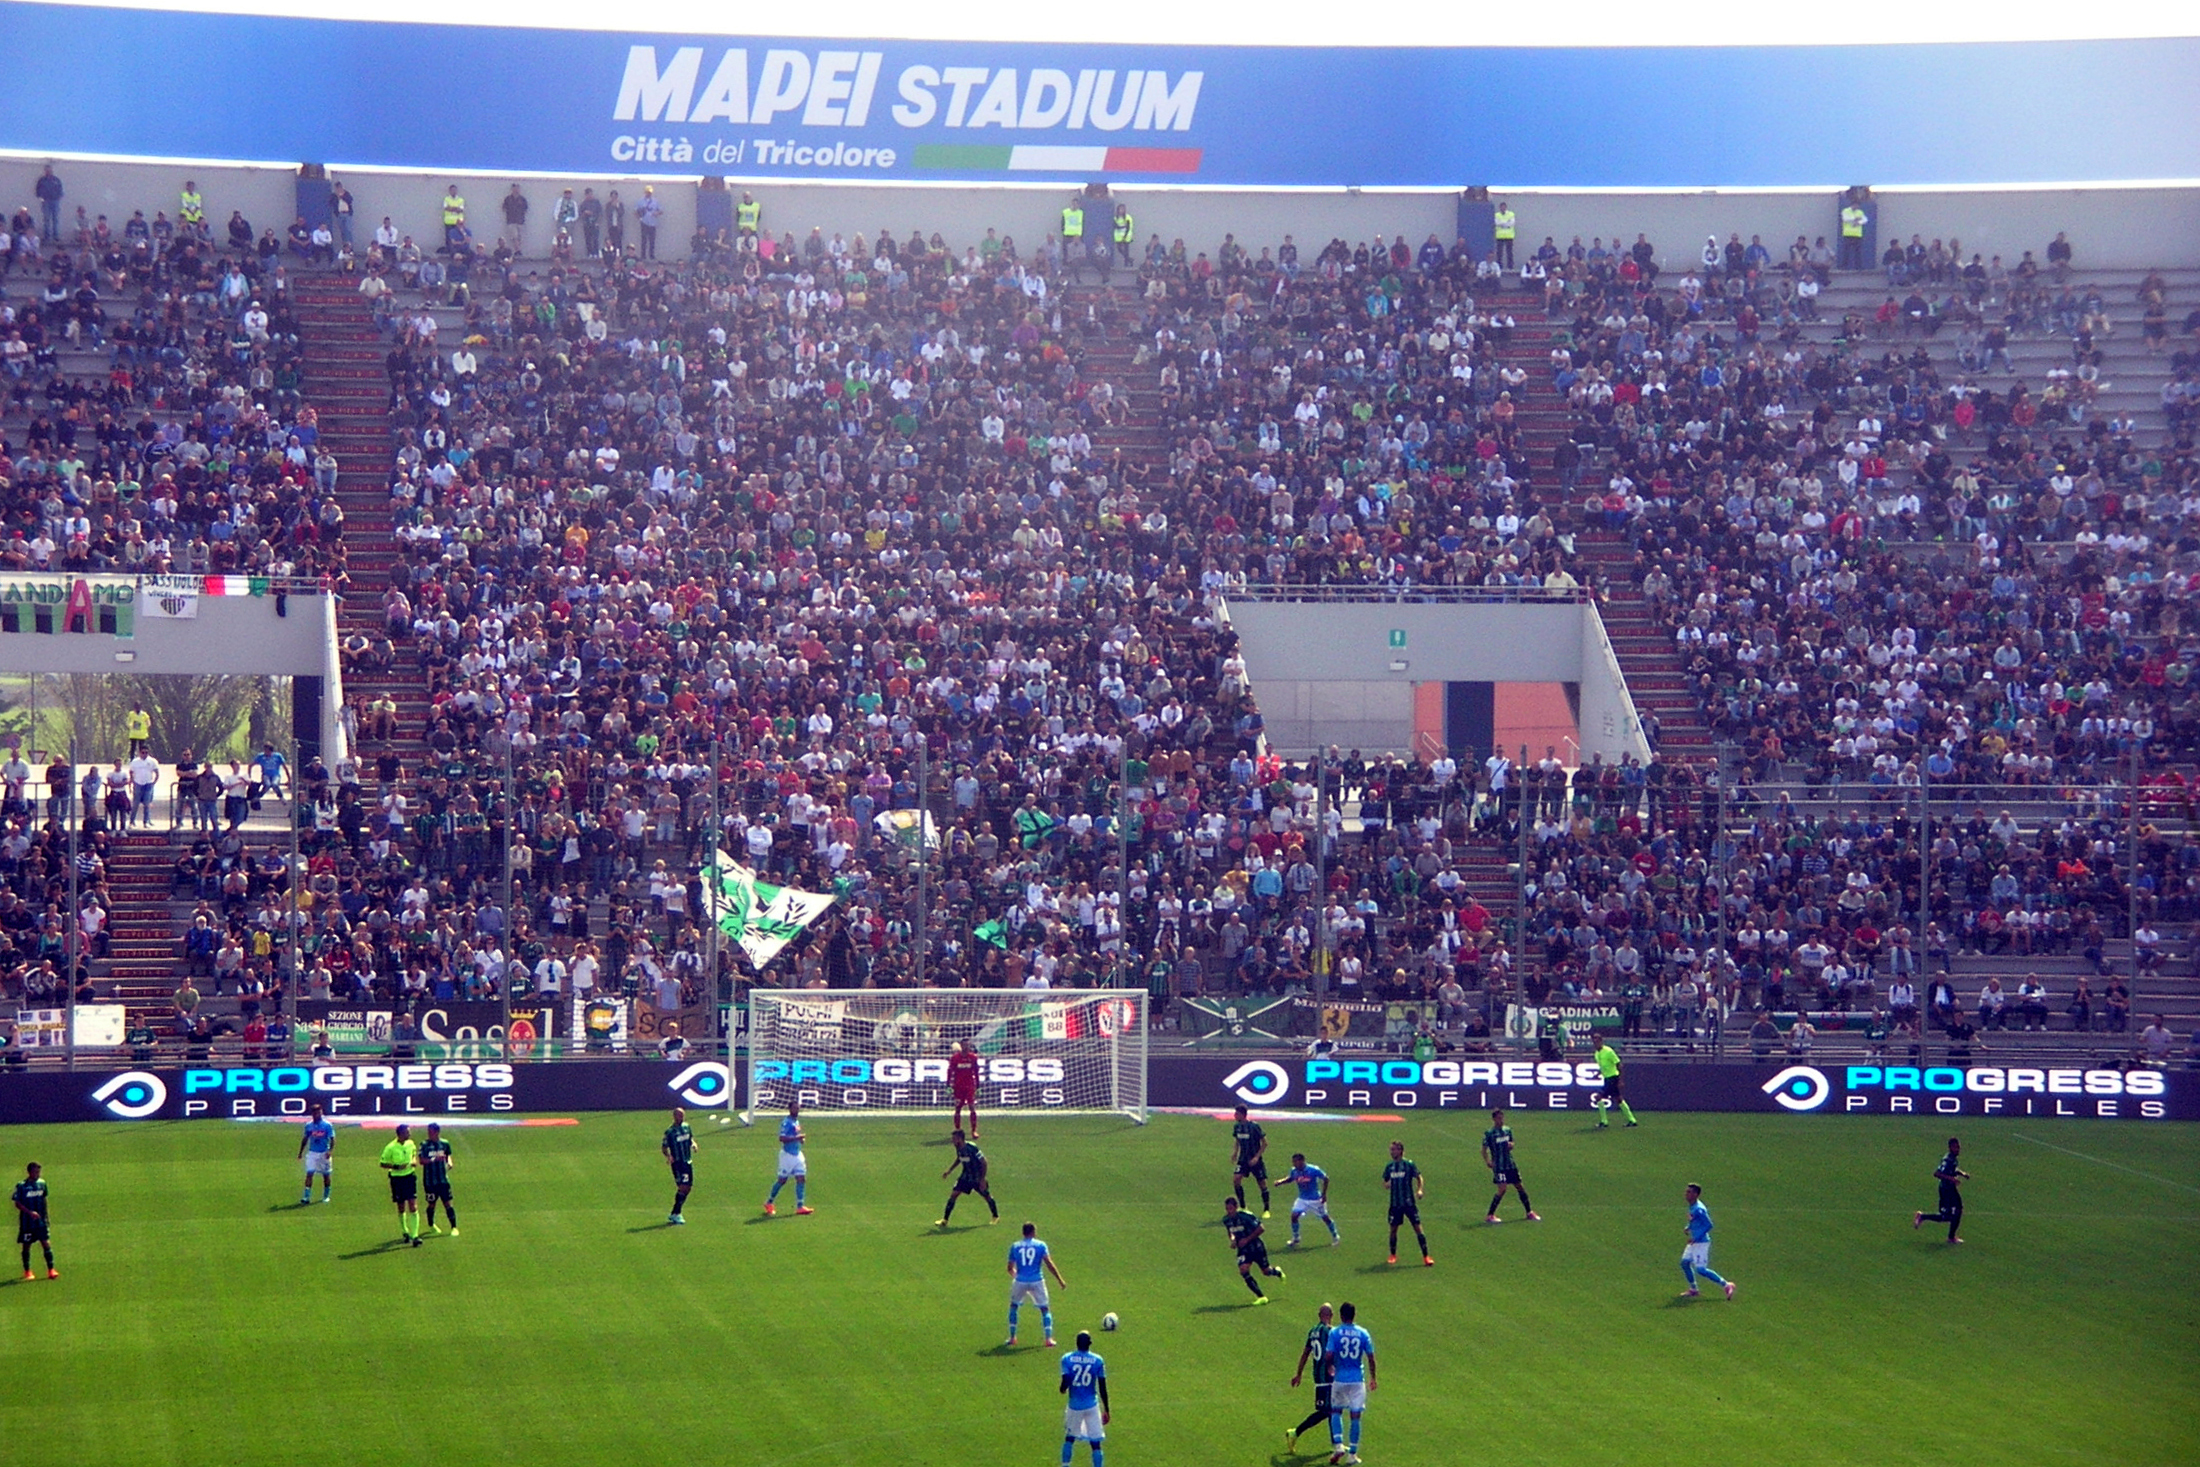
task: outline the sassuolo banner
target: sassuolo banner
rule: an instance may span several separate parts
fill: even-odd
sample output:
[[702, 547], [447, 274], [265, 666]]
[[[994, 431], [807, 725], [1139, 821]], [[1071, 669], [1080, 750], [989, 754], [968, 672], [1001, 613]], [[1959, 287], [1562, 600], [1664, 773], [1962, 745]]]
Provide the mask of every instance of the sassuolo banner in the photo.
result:
[[815, 40], [396, 24], [0, 3], [0, 37], [16, 75], [67, 79], [0, 94], [0, 149], [185, 160], [314, 162], [424, 169], [846, 180], [1077, 180], [1095, 177], [1249, 186], [1735, 187], [2178, 180], [2200, 177], [2200, 40], [1804, 47], [1293, 48]]
[[[1933, 1114], [2051, 1119], [2200, 1120], [2200, 1073], [2060, 1065], [1955, 1067], [1822, 1064], [1637, 1064], [1623, 1070], [1627, 1100], [1645, 1110], [1789, 1113], [1799, 1115]], [[1420, 1061], [1339, 1053], [1325, 1058], [1216, 1056], [1155, 1058], [1148, 1092], [1155, 1107], [1204, 1109], [1243, 1104], [1254, 1110], [1558, 1110], [1591, 1108], [1603, 1089], [1597, 1066], [1589, 1060], [1544, 1061], [1495, 1055]]]

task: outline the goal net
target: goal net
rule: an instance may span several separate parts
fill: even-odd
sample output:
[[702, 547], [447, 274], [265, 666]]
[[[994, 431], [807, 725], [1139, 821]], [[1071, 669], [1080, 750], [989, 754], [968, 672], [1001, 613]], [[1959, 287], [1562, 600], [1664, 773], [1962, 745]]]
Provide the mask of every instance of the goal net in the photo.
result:
[[958, 1041], [973, 1049], [979, 1060], [978, 1105], [982, 1111], [1057, 1113], [1123, 1113], [1142, 1123], [1147, 1115], [1147, 993], [1142, 990], [802, 990], [793, 993], [754, 988], [750, 993], [745, 1124], [762, 1111], [783, 1111], [794, 1097], [808, 1110], [842, 1113], [944, 1113], [952, 1108], [948, 1059]]

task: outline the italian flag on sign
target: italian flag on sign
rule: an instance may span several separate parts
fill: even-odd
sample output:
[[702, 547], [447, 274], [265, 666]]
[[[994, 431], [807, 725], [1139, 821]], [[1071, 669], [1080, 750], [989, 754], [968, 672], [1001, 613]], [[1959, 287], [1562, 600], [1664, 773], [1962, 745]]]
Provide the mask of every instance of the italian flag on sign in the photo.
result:
[[201, 589], [202, 594], [210, 596], [265, 596], [270, 588], [270, 582], [268, 577], [223, 575], [211, 575], [203, 578]]
[[1032, 1039], [1064, 1040], [1082, 1037], [1088, 1030], [1086, 1019], [1078, 1005], [1042, 1002], [1027, 1006], [1025, 1016], [1026, 1037]]

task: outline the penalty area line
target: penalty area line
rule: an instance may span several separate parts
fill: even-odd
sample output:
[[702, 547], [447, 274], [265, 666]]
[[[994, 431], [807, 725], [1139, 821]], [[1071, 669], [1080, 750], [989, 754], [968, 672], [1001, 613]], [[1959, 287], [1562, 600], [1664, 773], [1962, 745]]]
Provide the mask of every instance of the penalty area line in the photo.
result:
[[2012, 1133], [2018, 1139], [2067, 1155], [2193, 1194], [2200, 1195], [2200, 1188], [2163, 1177], [2020, 1133]]

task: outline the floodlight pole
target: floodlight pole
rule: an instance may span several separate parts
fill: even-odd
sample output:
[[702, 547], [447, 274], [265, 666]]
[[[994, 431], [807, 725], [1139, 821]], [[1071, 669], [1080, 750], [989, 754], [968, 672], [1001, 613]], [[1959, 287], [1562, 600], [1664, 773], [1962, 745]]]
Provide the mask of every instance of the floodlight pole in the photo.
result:
[[916, 732], [915, 737], [917, 757], [918, 819], [916, 823], [916, 851], [918, 863], [918, 896], [914, 937], [915, 987], [924, 988], [927, 966], [929, 895], [929, 856], [925, 834], [929, 777], [928, 738], [923, 732]]
[[302, 885], [300, 861], [299, 802], [301, 774], [294, 728], [290, 750], [289, 774], [291, 782], [289, 820], [290, 830], [288, 884], [286, 894], [287, 908], [287, 976], [284, 1005], [286, 1024], [292, 1034], [293, 1054], [297, 1012], [297, 989], [299, 978], [299, 950], [302, 939], [301, 926], [301, 909]]
[[[729, 1038], [725, 1025], [726, 1009], [719, 1001], [720, 933], [716, 914], [722, 892], [719, 882], [719, 866], [722, 834], [720, 798], [720, 780], [722, 765], [722, 743], [714, 737], [710, 752], [709, 791], [709, 813], [703, 862], [704, 879], [700, 914], [704, 921], [709, 1000], [718, 1030], [716, 1037], [723, 1045]], [[725, 1056], [731, 1064], [730, 1048]]]
[[1119, 809], [1117, 822], [1118, 870], [1118, 949], [1113, 982], [1119, 986], [1124, 983], [1130, 958], [1129, 923], [1128, 833], [1131, 816], [1131, 789], [1129, 776], [1131, 728], [1126, 727], [1120, 742], [1120, 764]]
[[[72, 1072], [76, 1066], [76, 1028], [75, 1021], [77, 974], [81, 961], [81, 918], [80, 914], [79, 835], [82, 817], [75, 810], [76, 801], [72, 800], [68, 836], [68, 865], [69, 909], [65, 918], [65, 1065]], [[70, 732], [70, 756], [72, 795], [77, 774], [77, 751], [73, 725]]]
[[499, 934], [503, 949], [503, 961], [499, 990], [504, 1041], [509, 1056], [511, 1052], [511, 992], [516, 954], [515, 931], [512, 908], [513, 878], [511, 850], [516, 828], [513, 792], [512, 734], [507, 721], [503, 739], [502, 826], [502, 883], [503, 931]]

